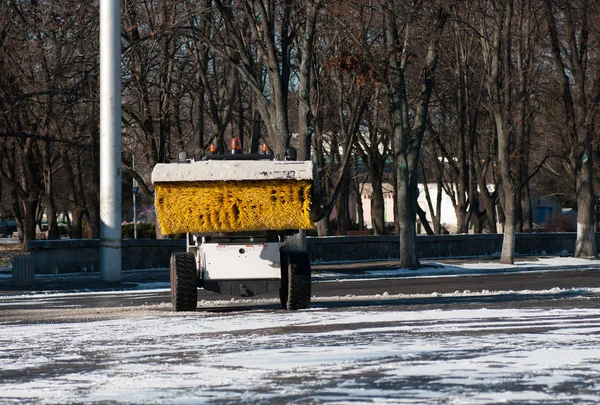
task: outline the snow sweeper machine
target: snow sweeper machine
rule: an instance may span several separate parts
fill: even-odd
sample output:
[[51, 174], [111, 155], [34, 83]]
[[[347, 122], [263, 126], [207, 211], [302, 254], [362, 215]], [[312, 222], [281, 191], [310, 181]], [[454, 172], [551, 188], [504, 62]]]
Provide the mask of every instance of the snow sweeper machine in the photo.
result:
[[311, 297], [311, 270], [309, 258], [305, 249], [297, 249], [300, 230], [314, 228], [310, 215], [315, 175], [312, 161], [295, 161], [295, 151], [286, 154], [285, 160], [276, 160], [269, 153], [243, 154], [240, 149], [233, 149], [231, 154], [214, 154], [197, 161], [187, 159], [184, 152], [177, 163], [156, 164], [151, 178], [155, 189], [155, 203], [159, 224], [163, 234], [187, 234], [186, 252], [173, 253], [170, 260], [171, 300], [175, 311], [194, 311], [197, 306], [198, 288], [231, 296], [248, 297], [278, 291], [282, 307], [289, 310], [308, 308]]

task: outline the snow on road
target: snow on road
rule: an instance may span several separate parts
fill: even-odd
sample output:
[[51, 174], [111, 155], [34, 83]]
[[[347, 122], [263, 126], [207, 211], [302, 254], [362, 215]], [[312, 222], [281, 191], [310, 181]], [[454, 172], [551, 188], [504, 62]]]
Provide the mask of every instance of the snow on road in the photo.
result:
[[[598, 299], [600, 290], [591, 288], [576, 290], [555, 289], [544, 291], [458, 291], [448, 294], [393, 295], [385, 292], [371, 297], [326, 297], [327, 301], [343, 300], [348, 306], [328, 308], [321, 299], [315, 299], [312, 310], [293, 312], [255, 309], [250, 311], [231, 310], [227, 301], [200, 303], [200, 312], [184, 315], [168, 311], [168, 306], [125, 310], [112, 319], [89, 317], [87, 322], [58, 321], [55, 314], [44, 323], [20, 323], [13, 318], [22, 312], [14, 312], [10, 321], [0, 313], [0, 403], [258, 403], [334, 403], [477, 404], [595, 404], [600, 402], [600, 309], [576, 303]], [[574, 301], [568, 308], [416, 310], [400, 310], [397, 300], [432, 297], [521, 296], [530, 295], [554, 296], [558, 300]], [[571, 258], [542, 258], [530, 262], [524, 261], [509, 267], [492, 263], [435, 264], [417, 272], [420, 277], [514, 271], [548, 270], [573, 266], [600, 267], [600, 261], [581, 261]], [[44, 302], [56, 312], [66, 311], [61, 299], [76, 294], [31, 294], [0, 297], [0, 311], [10, 312], [14, 306]], [[412, 270], [368, 271], [355, 277], [417, 277]], [[353, 300], [378, 300], [377, 307], [353, 307]], [[323, 272], [319, 278], [337, 280], [338, 274]], [[139, 284], [138, 288], [165, 287]], [[141, 296], [158, 290], [135, 292]], [[35, 312], [39, 318], [48, 310]]]
[[397, 268], [384, 270], [374, 269], [355, 274], [349, 274], [348, 272], [320, 271], [312, 276], [318, 280], [334, 280], [338, 278], [349, 279], [372, 278], [382, 278], [387, 277], [402, 278], [451, 276], [525, 272], [538, 271], [562, 271], [567, 269], [600, 268], [600, 260], [569, 257], [539, 256], [541, 257], [521, 258], [513, 264], [501, 264], [498, 260], [471, 258], [457, 258], [450, 258], [437, 260], [422, 260], [423, 267], [415, 271], [414, 269]]
[[184, 315], [168, 312], [155, 315], [145, 312], [124, 318], [77, 323], [3, 324], [0, 338], [0, 402], [73, 403], [247, 403], [268, 402], [341, 403], [472, 404], [496, 403], [533, 404], [600, 403], [600, 309], [481, 309], [399, 311], [395, 306], [329, 309], [316, 305], [314, 309], [296, 312], [275, 311], [201, 312]]

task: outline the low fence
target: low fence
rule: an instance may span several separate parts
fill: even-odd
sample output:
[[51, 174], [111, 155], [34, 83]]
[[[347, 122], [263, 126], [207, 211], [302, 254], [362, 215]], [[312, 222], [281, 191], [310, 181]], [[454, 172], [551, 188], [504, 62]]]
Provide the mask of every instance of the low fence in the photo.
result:
[[[397, 236], [347, 236], [345, 237], [330, 237], [308, 238], [307, 243], [309, 254], [312, 262], [360, 261], [394, 259], [399, 259], [400, 255], [399, 246], [399, 240]], [[501, 251], [503, 238], [503, 234], [462, 234], [458, 235], [417, 235], [417, 251], [419, 258], [435, 258], [489, 256], [499, 256]], [[576, 233], [517, 233], [515, 249], [517, 255], [570, 255], [574, 252]], [[600, 233], [596, 235], [597, 245], [600, 241]]]
[[[28, 245], [35, 262], [35, 274], [51, 274], [81, 272], [99, 272], [99, 253], [100, 243], [98, 239], [75, 239], [73, 240], [60, 240], [30, 241]], [[172, 252], [185, 251], [185, 240], [126, 239], [122, 239], [122, 270], [161, 268], [169, 267], [169, 260]]]
[[[307, 237], [307, 249], [312, 263], [400, 259], [398, 236], [335, 236], [333, 237]], [[80, 240], [60, 240], [30, 241], [28, 245], [35, 262], [35, 270], [37, 274], [50, 274], [74, 272], [99, 272], [99, 239], [82, 239]], [[419, 258], [435, 258], [489, 256], [499, 255], [501, 250], [503, 234], [464, 234], [453, 235], [417, 236], [417, 249]], [[157, 268], [168, 268], [171, 252], [185, 251], [185, 240], [123, 239], [122, 244], [122, 270]], [[516, 235], [516, 255], [573, 255], [576, 237], [575, 233], [525, 233]], [[596, 237], [597, 243], [600, 247], [600, 232]]]

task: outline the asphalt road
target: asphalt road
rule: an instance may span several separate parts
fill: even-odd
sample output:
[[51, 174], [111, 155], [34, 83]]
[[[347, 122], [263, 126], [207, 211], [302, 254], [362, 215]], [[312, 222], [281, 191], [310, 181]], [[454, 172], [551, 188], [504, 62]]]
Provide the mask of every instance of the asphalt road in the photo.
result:
[[[422, 309], [426, 307], [440, 308], [459, 305], [492, 305], [506, 307], [512, 305], [522, 306], [529, 305], [561, 305], [560, 298], [589, 295], [586, 288], [600, 288], [600, 269], [579, 270], [478, 275], [404, 278], [354, 279], [312, 282], [313, 306], [336, 308], [359, 306], [396, 305], [405, 308]], [[144, 309], [162, 312], [171, 312], [169, 291], [163, 289], [137, 291], [73, 293], [24, 295], [0, 297], [0, 319], [7, 321], [25, 320], [32, 322], [69, 318], [94, 316], [104, 318], [116, 313], [122, 314], [130, 310]], [[279, 309], [277, 295], [269, 294], [247, 299], [233, 299], [199, 289], [200, 311], [215, 311], [265, 309]], [[596, 300], [589, 300], [591, 305], [597, 305]], [[532, 292], [522, 295], [523, 290]]]

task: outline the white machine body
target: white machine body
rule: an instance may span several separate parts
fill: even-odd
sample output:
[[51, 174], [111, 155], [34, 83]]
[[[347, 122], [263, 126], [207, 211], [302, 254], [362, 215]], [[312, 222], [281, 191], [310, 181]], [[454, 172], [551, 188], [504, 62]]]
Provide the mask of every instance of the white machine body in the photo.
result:
[[[201, 182], [254, 182], [280, 180], [312, 194], [309, 199], [304, 198], [300, 207], [292, 206], [302, 217], [296, 222], [292, 222], [284, 228], [276, 223], [269, 223], [255, 229], [239, 229], [228, 232], [216, 226], [194, 226], [182, 227], [187, 234], [186, 252], [173, 253], [170, 260], [171, 300], [176, 311], [196, 311], [198, 302], [197, 288], [230, 296], [252, 297], [268, 293], [278, 295], [283, 309], [294, 310], [308, 308], [311, 300], [311, 271], [309, 257], [306, 251], [302, 230], [306, 228], [308, 220], [305, 203], [310, 203], [314, 195], [318, 195], [318, 185], [316, 167], [311, 161], [296, 161], [292, 148], [285, 155], [292, 160], [271, 160], [272, 156], [262, 155], [239, 157], [233, 155], [211, 155], [200, 161], [192, 161], [180, 156], [178, 164], [156, 164], [152, 174], [152, 183], [191, 183], [192, 188]], [[186, 204], [177, 200], [172, 203], [157, 197], [157, 207], [174, 207], [170, 204]], [[184, 206], [180, 209], [193, 215], [194, 207]], [[165, 184], [166, 194], [173, 193], [171, 185]], [[264, 215], [253, 211], [253, 215]], [[181, 214], [174, 211], [173, 215]]]
[[202, 279], [207, 280], [242, 280], [281, 279], [280, 248], [285, 244], [281, 242], [252, 242], [246, 243], [201, 243], [198, 247], [197, 257]]
[[312, 161], [279, 161], [259, 160], [255, 161], [249, 160], [207, 160], [205, 161], [195, 161], [188, 164], [157, 164], [154, 168], [152, 174], [152, 183], [163, 182], [187, 182], [210, 181], [238, 181], [261, 180], [313, 180], [315, 167]]

